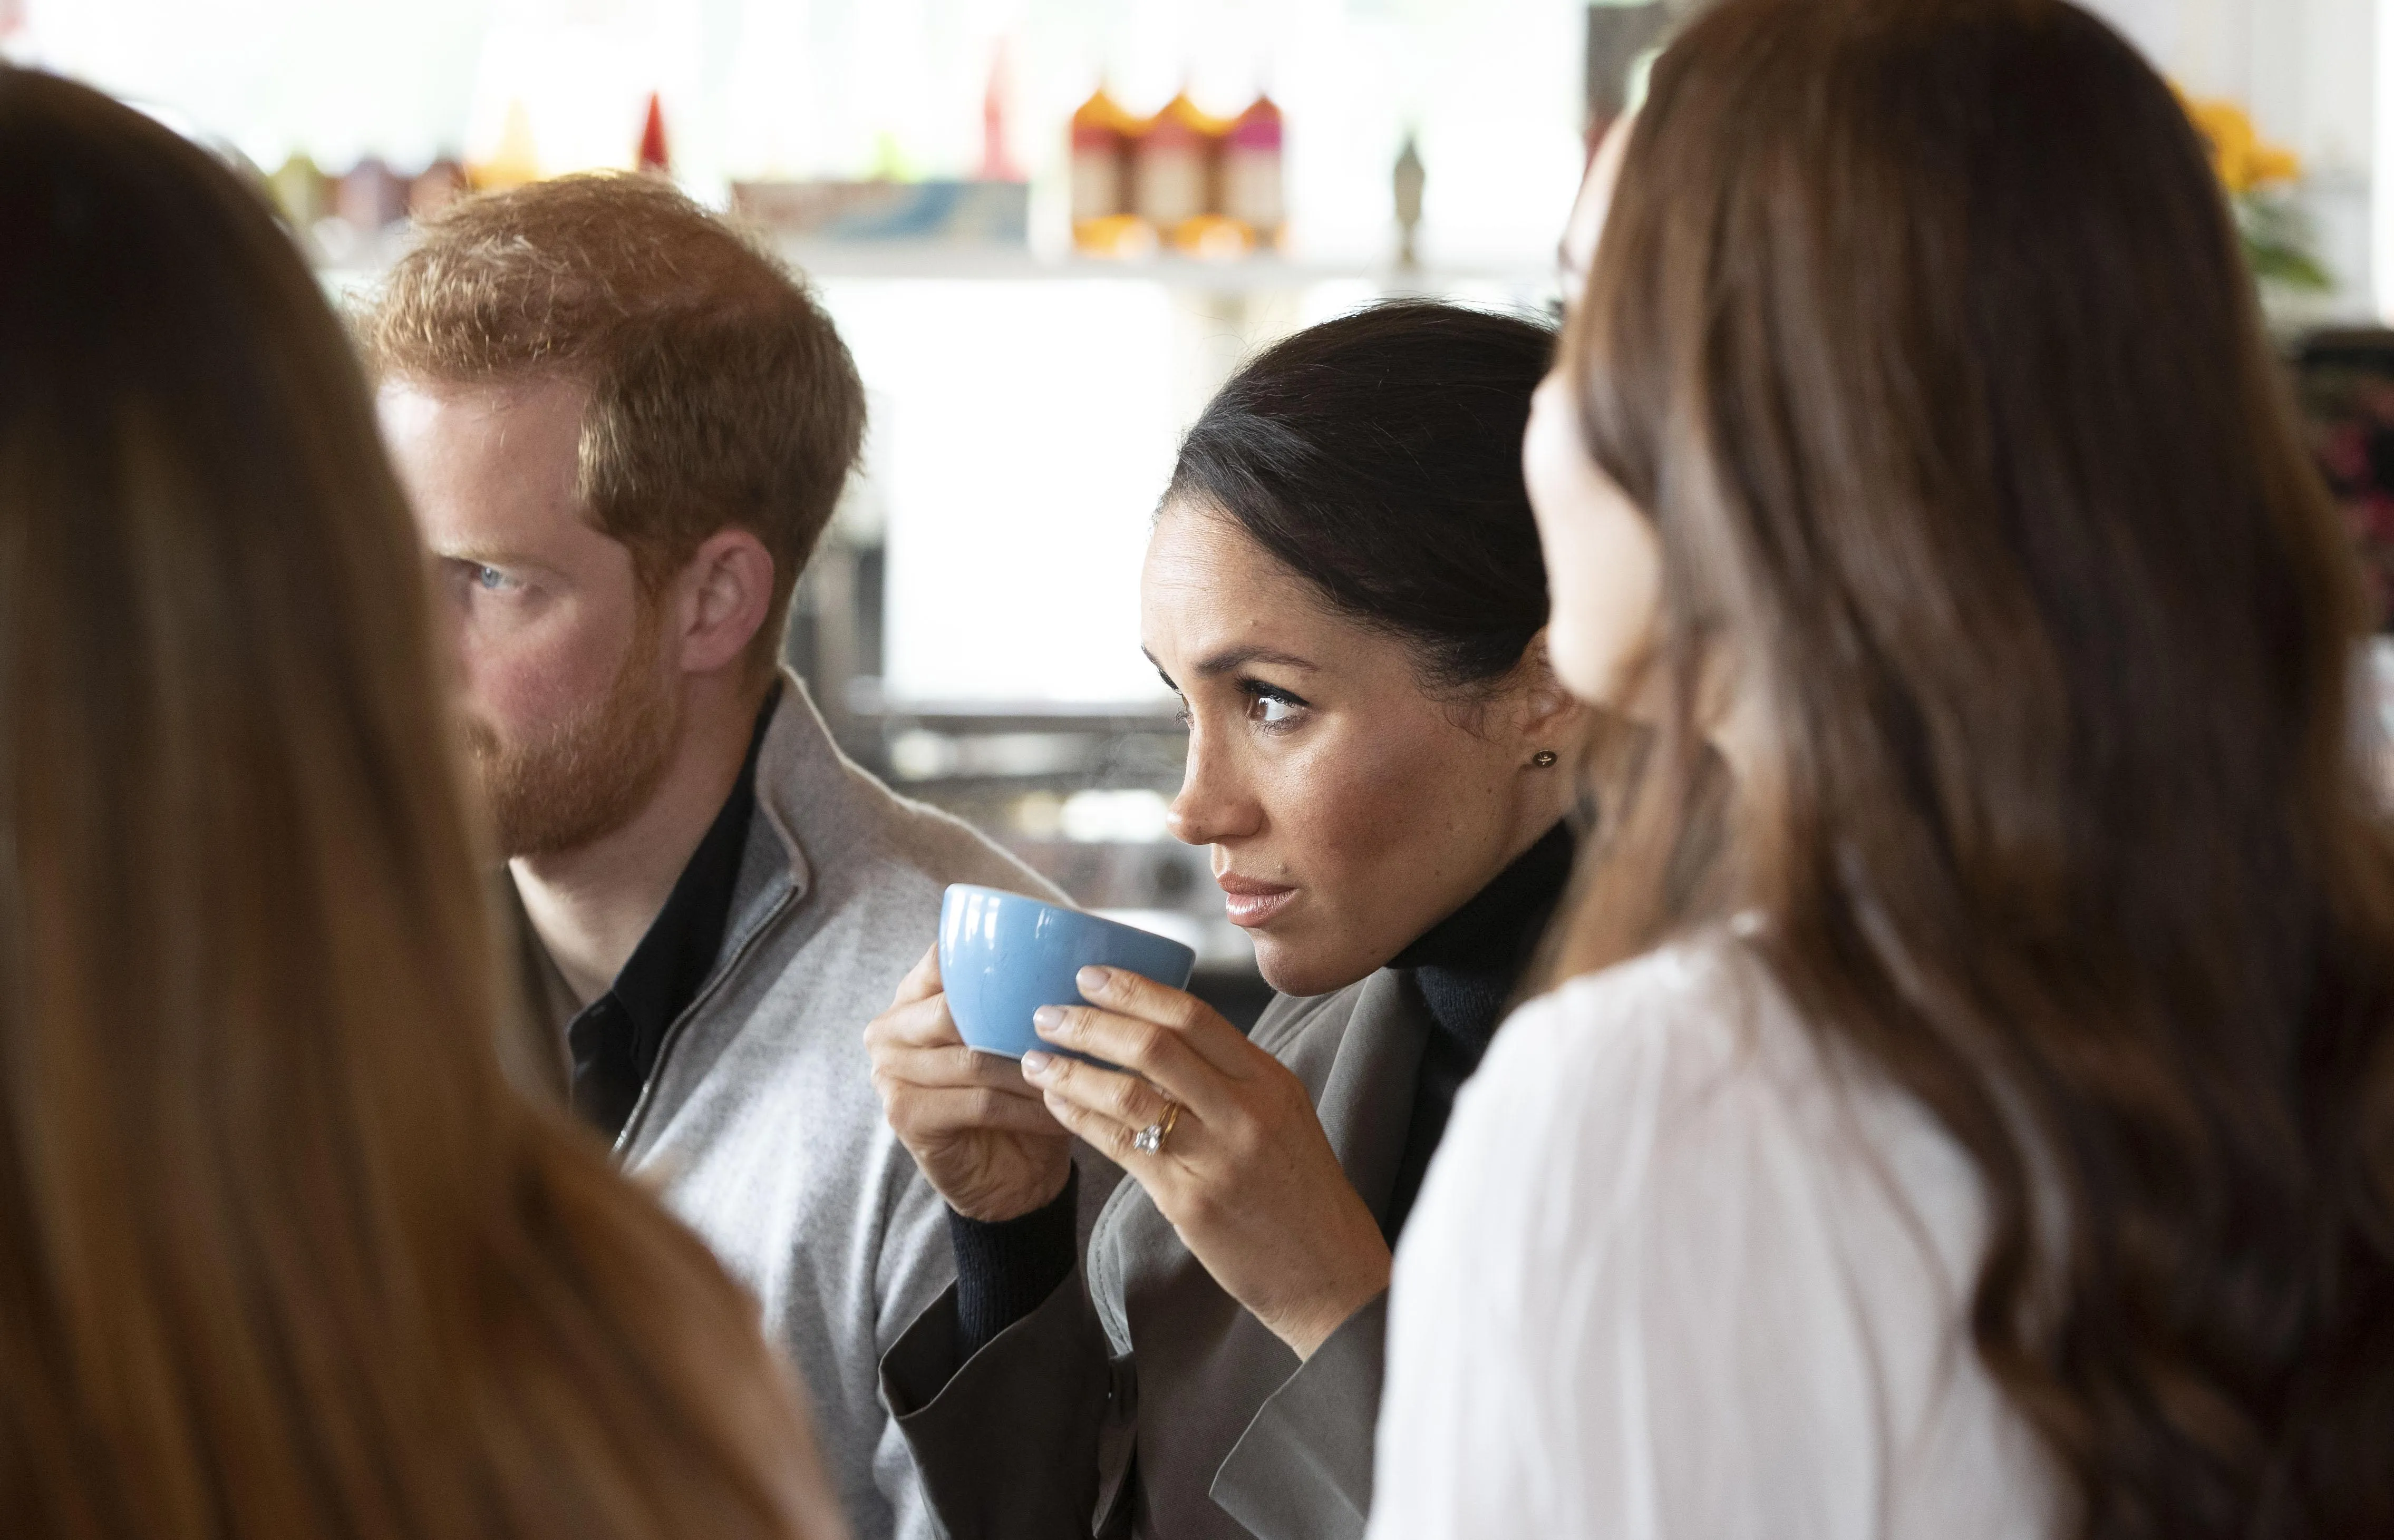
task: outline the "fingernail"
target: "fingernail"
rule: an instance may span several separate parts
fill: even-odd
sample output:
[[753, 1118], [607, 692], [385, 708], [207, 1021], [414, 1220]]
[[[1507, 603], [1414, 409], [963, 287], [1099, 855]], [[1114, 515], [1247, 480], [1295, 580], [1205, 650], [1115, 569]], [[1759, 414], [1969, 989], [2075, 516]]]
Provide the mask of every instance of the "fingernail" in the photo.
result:
[[1053, 1006], [1042, 1006], [1035, 1011], [1033, 1019], [1033, 1029], [1044, 1036], [1051, 1034], [1062, 1024], [1063, 1013], [1060, 1008]]
[[1033, 1050], [1024, 1052], [1020, 1061], [1022, 1071], [1027, 1076], [1035, 1076], [1045, 1073], [1052, 1062], [1051, 1054]]
[[1076, 984], [1085, 995], [1102, 992], [1111, 987], [1113, 978], [1112, 970], [1102, 966], [1091, 965], [1080, 969], [1076, 975]]

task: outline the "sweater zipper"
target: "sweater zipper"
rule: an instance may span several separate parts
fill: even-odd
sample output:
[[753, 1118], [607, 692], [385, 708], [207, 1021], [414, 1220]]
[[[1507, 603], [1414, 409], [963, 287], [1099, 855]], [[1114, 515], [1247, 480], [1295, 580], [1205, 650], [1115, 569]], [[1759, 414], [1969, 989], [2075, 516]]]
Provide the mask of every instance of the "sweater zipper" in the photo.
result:
[[793, 882], [736, 947], [721, 968], [717, 969], [686, 1008], [677, 1016], [660, 1043], [657, 1058], [612, 1150], [620, 1163], [628, 1154], [652, 1103], [673, 1051], [689, 1023], [722, 990], [748, 956], [800, 896], [800, 889]]

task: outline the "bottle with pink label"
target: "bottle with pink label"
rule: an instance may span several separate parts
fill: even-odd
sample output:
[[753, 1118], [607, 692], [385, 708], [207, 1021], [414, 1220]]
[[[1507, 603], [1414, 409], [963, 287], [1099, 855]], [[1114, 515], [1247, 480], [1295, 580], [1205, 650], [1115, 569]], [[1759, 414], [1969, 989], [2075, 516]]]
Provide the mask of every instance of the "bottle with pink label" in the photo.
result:
[[1283, 120], [1282, 111], [1268, 95], [1260, 95], [1229, 127], [1221, 147], [1220, 198], [1222, 215], [1245, 226], [1257, 248], [1278, 247], [1285, 224], [1282, 176]]

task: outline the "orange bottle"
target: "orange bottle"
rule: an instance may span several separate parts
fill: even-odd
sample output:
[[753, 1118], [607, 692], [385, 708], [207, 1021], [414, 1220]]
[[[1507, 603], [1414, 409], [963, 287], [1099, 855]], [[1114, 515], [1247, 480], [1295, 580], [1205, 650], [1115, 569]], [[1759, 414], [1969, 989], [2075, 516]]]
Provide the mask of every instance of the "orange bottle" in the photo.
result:
[[1114, 255], [1143, 237], [1151, 246], [1152, 239], [1131, 213], [1128, 199], [1129, 157], [1135, 123], [1101, 85], [1074, 112], [1071, 121], [1071, 212], [1075, 245], [1084, 252]]
[[1132, 156], [1132, 209], [1166, 240], [1180, 241], [1185, 227], [1213, 213], [1213, 187], [1216, 152], [1222, 125], [1197, 108], [1185, 92], [1177, 95], [1139, 130]]
[[498, 144], [489, 158], [467, 164], [467, 174], [472, 186], [478, 189], [507, 189], [538, 179], [540, 167], [528, 113], [520, 98], [510, 100]]

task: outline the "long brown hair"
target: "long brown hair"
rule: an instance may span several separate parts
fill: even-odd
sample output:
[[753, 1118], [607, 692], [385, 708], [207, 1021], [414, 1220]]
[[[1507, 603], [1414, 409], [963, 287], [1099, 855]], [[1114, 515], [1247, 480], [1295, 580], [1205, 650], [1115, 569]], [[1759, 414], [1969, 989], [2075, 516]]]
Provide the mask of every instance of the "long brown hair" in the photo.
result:
[[[1760, 911], [1762, 950], [1816, 1033], [1917, 1095], [1972, 1156], [1988, 1195], [1991, 1237], [1967, 1318], [1980, 1358], [2055, 1457], [2090, 1537], [2356, 1536], [2394, 1533], [2394, 854], [2355, 746], [2351, 689], [2363, 618], [2352, 560], [2299, 441], [2225, 206], [2196, 136], [2166, 85], [2107, 27], [2060, 0], [1727, 0], [1659, 60], [1567, 351], [1591, 452], [1657, 526], [1664, 572], [1649, 698], [1664, 702], [1651, 739], [1606, 793], [1611, 818], [1561, 949], [1568, 971], [1598, 967], [1733, 906]], [[1665, 869], [1700, 797], [1712, 696], [1743, 701], [1725, 743], [1738, 772], [1723, 868], [1710, 885], [1673, 882]]]
[[315, 282], [260, 199], [178, 137], [87, 89], [0, 69], [0, 1507], [11, 1533], [49, 1536], [783, 1536], [836, 1533], [795, 1399], [760, 1339], [753, 1307], [699, 1246], [562, 1121], [510, 1091], [495, 1053], [507, 998], [436, 676], [425, 576], [359, 369]]

